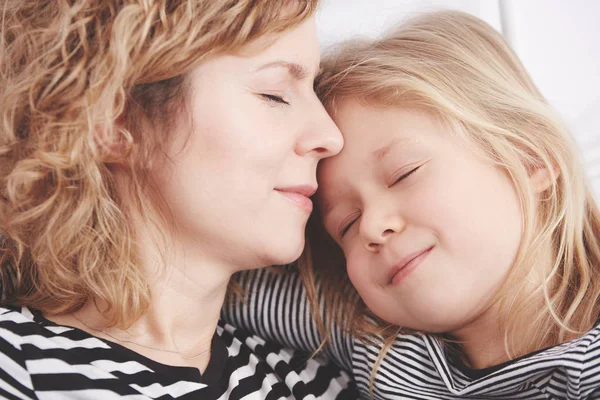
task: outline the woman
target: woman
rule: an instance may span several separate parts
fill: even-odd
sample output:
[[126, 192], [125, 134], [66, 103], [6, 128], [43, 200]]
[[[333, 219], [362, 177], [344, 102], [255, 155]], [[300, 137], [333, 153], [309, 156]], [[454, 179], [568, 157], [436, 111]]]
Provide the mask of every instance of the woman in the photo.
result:
[[304, 246], [303, 230], [312, 207], [309, 197], [316, 189], [316, 162], [341, 151], [342, 137], [313, 92], [313, 80], [318, 70], [319, 54], [313, 14], [317, 1], [158, 1], [12, 0], [4, 2], [1, 47], [0, 132], [1, 228], [5, 240], [1, 251], [3, 296], [0, 317], [0, 394], [7, 398], [231, 398], [353, 398], [349, 377], [332, 365], [278, 347], [219, 322], [219, 312], [227, 293], [231, 275], [237, 271], [294, 261]]

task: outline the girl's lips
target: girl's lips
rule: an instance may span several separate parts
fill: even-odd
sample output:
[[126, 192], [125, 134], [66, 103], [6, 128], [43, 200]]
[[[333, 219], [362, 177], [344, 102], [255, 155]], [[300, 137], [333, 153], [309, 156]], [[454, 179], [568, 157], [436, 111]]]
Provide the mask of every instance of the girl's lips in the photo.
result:
[[433, 248], [433, 246], [429, 247], [421, 250], [410, 254], [402, 259], [391, 268], [388, 274], [389, 284], [393, 285], [397, 285], [417, 267], [428, 256], [430, 252]]

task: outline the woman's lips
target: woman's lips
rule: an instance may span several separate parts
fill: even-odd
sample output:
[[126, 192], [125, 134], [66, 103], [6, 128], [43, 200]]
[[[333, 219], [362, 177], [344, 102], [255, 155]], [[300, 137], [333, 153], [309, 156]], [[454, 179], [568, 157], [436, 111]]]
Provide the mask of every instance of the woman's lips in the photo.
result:
[[305, 185], [303, 186], [275, 189], [278, 192], [289, 201], [297, 206], [304, 211], [310, 214], [313, 209], [313, 203], [310, 196], [316, 192], [316, 187]]
[[424, 259], [428, 256], [430, 252], [433, 248], [433, 246], [431, 246], [416, 252], [412, 253], [407, 256], [403, 258], [391, 268], [388, 274], [389, 284], [394, 285], [394, 286], [400, 284], [413, 270], [417, 268]]

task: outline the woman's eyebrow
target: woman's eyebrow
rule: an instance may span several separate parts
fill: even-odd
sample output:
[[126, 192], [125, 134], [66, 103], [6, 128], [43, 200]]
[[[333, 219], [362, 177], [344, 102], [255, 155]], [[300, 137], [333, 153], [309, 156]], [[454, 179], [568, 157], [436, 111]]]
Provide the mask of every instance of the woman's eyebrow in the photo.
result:
[[[278, 60], [263, 65], [257, 68], [254, 72], [258, 72], [270, 68], [285, 68], [292, 77], [296, 80], [300, 81], [306, 79], [309, 75], [307, 68], [297, 63], [283, 60]], [[320, 67], [315, 69], [315, 77], [320, 71]]]

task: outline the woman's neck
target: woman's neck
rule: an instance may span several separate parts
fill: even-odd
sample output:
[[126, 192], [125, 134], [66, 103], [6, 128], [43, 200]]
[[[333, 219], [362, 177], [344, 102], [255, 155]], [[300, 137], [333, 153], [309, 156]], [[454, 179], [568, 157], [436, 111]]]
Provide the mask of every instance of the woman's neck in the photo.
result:
[[143, 263], [146, 268], [146, 274], [152, 295], [151, 308], [139, 321], [145, 323], [156, 338], [170, 340], [175, 338], [180, 349], [184, 351], [201, 337], [210, 340], [216, 328], [231, 276], [234, 271], [233, 267], [225, 264], [219, 260], [209, 258], [199, 250], [199, 246], [189, 246], [171, 247], [168, 257], [160, 257], [151, 250], [142, 252], [147, 256]]
[[108, 327], [106, 319], [99, 310], [103, 308], [101, 303], [91, 301], [73, 315], [50, 317], [55, 322], [80, 328], [91, 334], [117, 343], [153, 360], [164, 364], [178, 366], [193, 366], [204, 372], [210, 358], [210, 353], [205, 351], [211, 348], [212, 339], [215, 332], [231, 275], [235, 270], [233, 266], [226, 265], [218, 260], [211, 259], [197, 249], [201, 246], [184, 246], [172, 244], [167, 252], [158, 250], [153, 241], [145, 240], [142, 236], [139, 241], [140, 259], [151, 293], [151, 302], [147, 312], [126, 330]]

